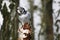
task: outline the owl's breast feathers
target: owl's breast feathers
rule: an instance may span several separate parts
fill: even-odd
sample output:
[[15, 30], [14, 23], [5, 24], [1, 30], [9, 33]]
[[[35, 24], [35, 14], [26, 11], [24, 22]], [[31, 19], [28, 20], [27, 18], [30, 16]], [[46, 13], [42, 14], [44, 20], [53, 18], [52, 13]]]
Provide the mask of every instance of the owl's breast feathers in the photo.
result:
[[29, 13], [25, 13], [27, 14], [21, 14], [23, 15], [19, 16], [19, 19], [21, 22], [22, 23], [30, 22], [31, 14]]

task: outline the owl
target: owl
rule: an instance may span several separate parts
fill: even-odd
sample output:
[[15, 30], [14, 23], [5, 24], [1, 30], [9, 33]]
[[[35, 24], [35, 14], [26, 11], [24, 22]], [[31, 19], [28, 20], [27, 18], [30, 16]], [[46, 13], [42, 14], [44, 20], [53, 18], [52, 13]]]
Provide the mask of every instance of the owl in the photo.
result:
[[29, 23], [30, 22], [31, 14], [28, 12], [22, 7], [18, 7], [17, 10], [17, 11], [19, 18], [18, 16], [19, 21], [23, 24], [21, 25], [24, 25], [24, 23]]

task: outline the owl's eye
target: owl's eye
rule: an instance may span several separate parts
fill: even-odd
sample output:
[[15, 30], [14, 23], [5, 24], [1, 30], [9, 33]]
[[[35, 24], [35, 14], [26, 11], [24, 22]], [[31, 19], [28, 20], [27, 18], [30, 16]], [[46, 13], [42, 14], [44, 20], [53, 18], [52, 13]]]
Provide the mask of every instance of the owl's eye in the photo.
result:
[[28, 11], [24, 11], [24, 14], [28, 13], [26, 12]]
[[17, 11], [19, 15], [26, 14], [28, 12], [22, 7], [19, 8], [18, 6]]
[[20, 11], [21, 13], [23, 12], [21, 11]]

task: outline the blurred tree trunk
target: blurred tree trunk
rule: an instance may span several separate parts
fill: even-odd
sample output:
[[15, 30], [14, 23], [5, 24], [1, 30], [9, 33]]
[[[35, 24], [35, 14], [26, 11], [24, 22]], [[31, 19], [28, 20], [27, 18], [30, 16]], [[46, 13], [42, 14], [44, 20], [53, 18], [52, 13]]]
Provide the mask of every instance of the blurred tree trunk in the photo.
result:
[[[12, 40], [17, 40], [18, 36], [17, 29], [18, 31], [18, 24], [19, 24], [18, 20], [18, 16], [16, 11], [18, 6], [19, 6], [19, 0], [11, 0], [12, 2], [10, 6], [11, 10], [11, 25], [12, 25], [11, 29], [11, 33], [10, 37], [12, 37]], [[15, 6], [14, 4], [15, 2]]]
[[[18, 29], [18, 20], [17, 19], [18, 17], [16, 10], [17, 9], [19, 3], [19, 0], [9, 0], [11, 2], [12, 1], [12, 2], [9, 7], [11, 9], [11, 12], [8, 12], [7, 7], [6, 6], [7, 4], [5, 3], [2, 10], [0, 5], [0, 9], [1, 9], [2, 15], [3, 15], [4, 21], [3, 21], [3, 24], [1, 29], [3, 29], [1, 30], [2, 31], [1, 36], [2, 36], [0, 40], [17, 40], [18, 35], [17, 35], [18, 33], [17, 33], [17, 29]], [[1, 5], [1, 4], [0, 4]], [[12, 19], [13, 18], [13, 19]]]
[[42, 8], [43, 12], [42, 23], [43, 32], [46, 36], [46, 40], [53, 40], [53, 24], [52, 11], [52, 1], [54, 0], [41, 0], [42, 2]]
[[2, 10], [1, 11], [4, 19], [2, 29], [2, 39], [5, 40], [9, 40], [9, 28], [10, 18], [10, 14], [7, 9], [6, 4], [7, 3], [5, 3]]
[[28, 1], [30, 4], [30, 9], [29, 10], [31, 14], [31, 21], [32, 33], [32, 39], [30, 40], [34, 40], [34, 31], [33, 20], [33, 13], [34, 11], [33, 0], [28, 0]]

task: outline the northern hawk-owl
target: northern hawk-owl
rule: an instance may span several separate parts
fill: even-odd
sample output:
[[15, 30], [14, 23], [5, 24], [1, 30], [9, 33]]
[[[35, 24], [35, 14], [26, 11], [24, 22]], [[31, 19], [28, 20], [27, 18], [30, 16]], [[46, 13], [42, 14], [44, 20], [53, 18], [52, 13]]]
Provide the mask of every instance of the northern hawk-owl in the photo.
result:
[[19, 16], [18, 20], [19, 18], [19, 20], [22, 24], [22, 25], [27, 22], [29, 23], [30, 22], [31, 14], [28, 12], [22, 7], [18, 7], [17, 10]]

